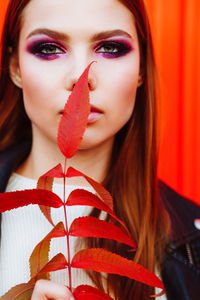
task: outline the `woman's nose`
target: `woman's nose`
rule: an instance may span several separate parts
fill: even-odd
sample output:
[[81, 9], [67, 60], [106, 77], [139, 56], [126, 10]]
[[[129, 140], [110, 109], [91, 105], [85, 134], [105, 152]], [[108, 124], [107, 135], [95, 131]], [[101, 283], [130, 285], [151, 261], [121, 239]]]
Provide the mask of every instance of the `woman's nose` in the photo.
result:
[[[66, 79], [66, 88], [68, 91], [72, 91], [79, 78], [84, 71], [87, 67], [89, 64], [88, 62], [80, 67], [74, 66], [73, 65], [72, 70], [69, 75], [69, 72]], [[88, 86], [90, 91], [92, 91], [96, 89], [97, 82], [96, 79], [95, 73], [93, 67], [94, 69], [94, 63], [89, 70], [88, 79]]]

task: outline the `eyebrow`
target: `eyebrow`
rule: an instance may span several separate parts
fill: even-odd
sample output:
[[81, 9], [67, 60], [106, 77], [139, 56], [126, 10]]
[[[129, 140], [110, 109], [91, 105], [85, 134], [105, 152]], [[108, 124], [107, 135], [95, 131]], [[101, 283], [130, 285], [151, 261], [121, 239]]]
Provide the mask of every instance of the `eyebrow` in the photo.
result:
[[96, 34], [92, 37], [92, 41], [102, 40], [108, 38], [116, 36], [122, 36], [130, 39], [131, 38], [133, 37], [130, 34], [123, 30], [115, 29], [117, 30], [112, 30], [101, 32]]
[[69, 36], [67, 34], [60, 32], [44, 28], [39, 28], [34, 30], [27, 36], [27, 40], [28, 39], [33, 36], [36, 35], [37, 35], [41, 34], [46, 35], [50, 37], [62, 40], [69, 40]]
[[[27, 39], [35, 35], [41, 34], [46, 35], [52, 38], [61, 40], [68, 41], [70, 40], [70, 36], [64, 33], [52, 30], [45, 28], [40, 28], [33, 30], [27, 37]], [[123, 30], [117, 29], [115, 30], [110, 30], [101, 32], [93, 35], [91, 39], [92, 42], [109, 38], [116, 36], [122, 36], [131, 39], [132, 37], [129, 33]]]

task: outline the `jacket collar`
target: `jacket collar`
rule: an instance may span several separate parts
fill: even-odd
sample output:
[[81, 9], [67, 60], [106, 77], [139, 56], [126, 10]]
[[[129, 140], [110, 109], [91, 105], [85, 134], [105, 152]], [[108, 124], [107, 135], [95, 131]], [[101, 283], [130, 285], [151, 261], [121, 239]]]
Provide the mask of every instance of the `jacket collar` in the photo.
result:
[[196, 218], [200, 218], [200, 206], [196, 204], [190, 200], [184, 197], [177, 193], [163, 182], [161, 180], [159, 183], [159, 188], [161, 200], [169, 214], [171, 222], [171, 233], [170, 238], [171, 242], [170, 247], [174, 248], [174, 249], [182, 245], [190, 242], [195, 239], [200, 237], [200, 231], [195, 227], [194, 222]]

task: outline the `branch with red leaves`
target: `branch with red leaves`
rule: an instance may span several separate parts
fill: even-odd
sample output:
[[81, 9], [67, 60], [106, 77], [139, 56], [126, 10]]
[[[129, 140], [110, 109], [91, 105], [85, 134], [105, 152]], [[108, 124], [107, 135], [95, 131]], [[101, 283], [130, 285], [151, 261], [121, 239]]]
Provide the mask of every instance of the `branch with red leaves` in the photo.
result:
[[[33, 204], [39, 205], [43, 214], [53, 227], [44, 239], [37, 244], [32, 253], [29, 260], [31, 277], [28, 283], [23, 283], [14, 287], [10, 290], [1, 298], [2, 300], [15, 299], [30, 299], [35, 284], [38, 279], [49, 279], [49, 273], [63, 269], [68, 269], [69, 277], [69, 287], [72, 292], [72, 287], [71, 268], [78, 268], [92, 270], [99, 272], [110, 273], [128, 277], [154, 287], [161, 288], [164, 294], [164, 288], [160, 279], [140, 265], [133, 261], [124, 258], [116, 254], [100, 249], [85, 249], [77, 252], [71, 260], [70, 257], [69, 236], [84, 237], [94, 237], [110, 239], [128, 245], [136, 251], [136, 246], [126, 226], [115, 214], [113, 210], [113, 199], [109, 192], [100, 184], [77, 170], [70, 168], [66, 169], [66, 160], [74, 155], [79, 148], [86, 128], [90, 111], [88, 80], [88, 74], [91, 63], [80, 77], [71, 94], [65, 106], [59, 125], [57, 140], [59, 148], [66, 158], [64, 169], [60, 164], [53, 168], [45, 174], [40, 177], [37, 184], [37, 189], [33, 190], [27, 190], [0, 194], [0, 212], [4, 212], [16, 208]], [[54, 178], [63, 178], [63, 188], [65, 189], [66, 178], [80, 176], [84, 177], [97, 193], [95, 194], [82, 189], [75, 189], [65, 200], [65, 190], [63, 200], [56, 195], [52, 191], [53, 182]], [[111, 223], [89, 216], [76, 218], [68, 229], [66, 210], [68, 206], [75, 206], [77, 205], [91, 206], [105, 212], [110, 215], [115, 224]], [[86, 285], [77, 286], [73, 293], [76, 300], [87, 300], [93, 298], [99, 300], [111, 300], [112, 298], [96, 288]], [[67, 237], [68, 261], [62, 253], [58, 254], [49, 261], [48, 259], [51, 239], [62, 237]], [[63, 206], [65, 214], [65, 225], [61, 222], [55, 225], [52, 220], [51, 215], [51, 207], [58, 208]], [[116, 226], [117, 222], [120, 226]]]

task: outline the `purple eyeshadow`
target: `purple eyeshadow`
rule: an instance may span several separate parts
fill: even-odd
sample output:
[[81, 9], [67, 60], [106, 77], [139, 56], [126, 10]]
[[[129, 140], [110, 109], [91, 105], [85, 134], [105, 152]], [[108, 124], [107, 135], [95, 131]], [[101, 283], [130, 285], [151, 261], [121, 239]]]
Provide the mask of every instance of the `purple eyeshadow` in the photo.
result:
[[[50, 38], [47, 38], [43, 39], [37, 39], [30, 42], [27, 47], [27, 51], [32, 54], [42, 59], [47, 60], [52, 60], [60, 56], [61, 55], [66, 54], [66, 50], [61, 44], [51, 40]], [[53, 51], [52, 53], [48, 53], [48, 50], [52, 50]], [[56, 53], [56, 50], [58, 50], [60, 51]], [[46, 50], [46, 54], [45, 52]]]
[[[53, 60], [68, 53], [65, 47], [60, 43], [49, 37], [39, 37], [41, 38], [36, 38], [30, 41], [27, 46], [27, 51], [37, 57], [44, 60]], [[122, 57], [126, 55], [134, 49], [130, 42], [128, 41], [120, 38], [118, 39], [111, 39], [100, 41], [94, 48], [94, 50], [96, 54], [107, 59], [111, 59], [118, 58]]]
[[[124, 56], [134, 49], [133, 48], [131, 44], [124, 40], [120, 39], [118, 40], [109, 40], [101, 41], [95, 48], [96, 53], [101, 55], [106, 58], [116, 58]], [[100, 50], [103, 49], [105, 50]]]

